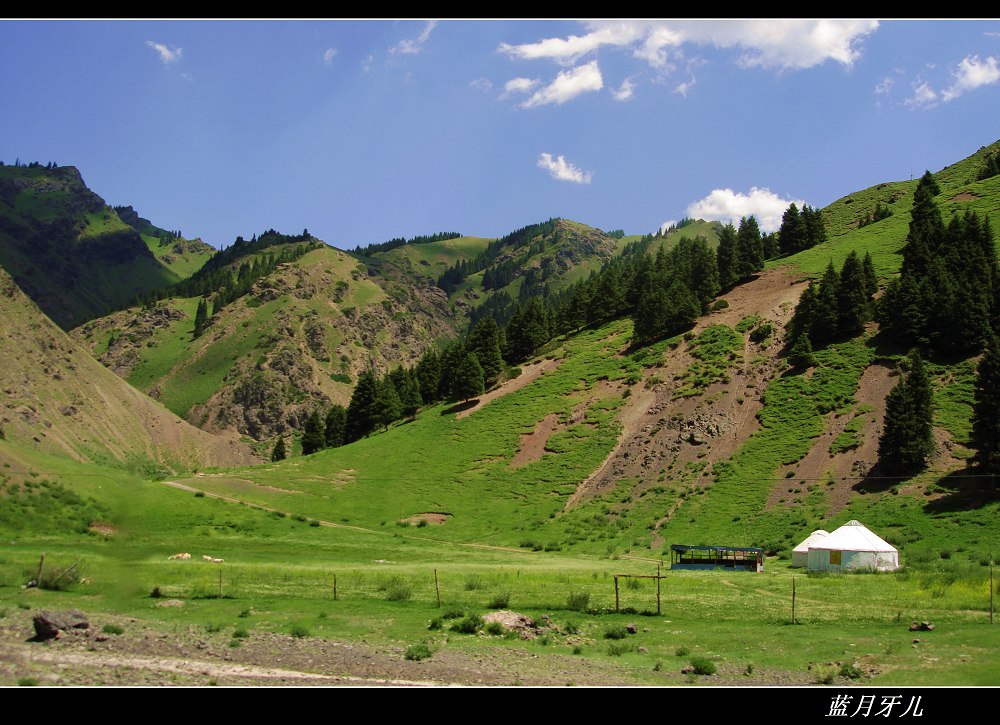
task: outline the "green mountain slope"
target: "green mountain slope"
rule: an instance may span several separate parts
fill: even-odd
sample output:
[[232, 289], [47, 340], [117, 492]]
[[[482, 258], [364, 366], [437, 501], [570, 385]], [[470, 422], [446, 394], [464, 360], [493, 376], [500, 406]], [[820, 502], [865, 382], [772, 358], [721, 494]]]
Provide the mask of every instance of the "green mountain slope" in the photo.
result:
[[[372, 365], [383, 372], [393, 365], [411, 364], [438, 339], [454, 336], [453, 317], [443, 292], [392, 261], [384, 261], [376, 271], [348, 254], [323, 245], [255, 282], [249, 292], [213, 315], [205, 333], [195, 339], [193, 331], [198, 298], [169, 298], [148, 309], [131, 308], [88, 323], [73, 332], [75, 337], [91, 349], [105, 365], [192, 423], [210, 430], [234, 430], [260, 440], [301, 427], [311, 410], [348, 401], [358, 373]], [[259, 254], [278, 253], [283, 247], [272, 247]], [[254, 257], [240, 259], [233, 264], [253, 263]]]
[[115, 206], [114, 210], [122, 221], [137, 231], [150, 250], [161, 264], [175, 274], [178, 280], [187, 278], [197, 272], [218, 250], [198, 238], [190, 240], [175, 232], [166, 230], [154, 225], [147, 219], [142, 218], [131, 206]]
[[2, 166], [0, 170], [0, 263], [46, 314], [66, 330], [131, 301], [151, 290], [178, 281], [179, 275], [160, 262], [137, 231], [124, 223], [104, 201], [86, 187], [78, 170], [74, 167]]

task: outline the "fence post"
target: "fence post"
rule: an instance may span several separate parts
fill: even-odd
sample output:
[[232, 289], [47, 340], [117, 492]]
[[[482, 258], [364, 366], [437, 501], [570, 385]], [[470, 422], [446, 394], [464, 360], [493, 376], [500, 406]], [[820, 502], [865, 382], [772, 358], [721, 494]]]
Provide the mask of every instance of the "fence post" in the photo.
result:
[[657, 615], [659, 616], [661, 613], [661, 576], [660, 567], [658, 563], [657, 576]]
[[793, 576], [792, 583], [792, 624], [796, 624], [795, 608], [796, 600], [796, 590], [795, 579]]
[[218, 597], [220, 600], [223, 596], [223, 584], [222, 567], [220, 563], [219, 568], [219, 586]]
[[335, 572], [333, 575], [333, 597], [334, 601], [338, 601], [337, 582], [337, 576]]
[[441, 606], [441, 602], [437, 570], [435, 567], [434, 572], [435, 587], [437, 602], [437, 607], [440, 608]]
[[615, 609], [616, 613], [620, 612], [619, 611], [619, 594], [618, 575], [614, 575], [615, 595], [616, 604]]

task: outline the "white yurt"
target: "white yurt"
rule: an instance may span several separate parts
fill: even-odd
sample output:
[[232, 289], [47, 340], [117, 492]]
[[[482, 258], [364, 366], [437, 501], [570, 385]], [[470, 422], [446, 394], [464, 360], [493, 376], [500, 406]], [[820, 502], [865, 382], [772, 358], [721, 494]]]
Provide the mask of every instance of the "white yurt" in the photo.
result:
[[792, 550], [792, 567], [806, 567], [808, 564], [808, 550], [830, 534], [823, 529], [814, 531], [804, 540]]
[[815, 543], [808, 550], [808, 570], [813, 571], [841, 571], [861, 569], [868, 569], [882, 571], [892, 571], [899, 568], [898, 554], [897, 550], [856, 520], [851, 520]]

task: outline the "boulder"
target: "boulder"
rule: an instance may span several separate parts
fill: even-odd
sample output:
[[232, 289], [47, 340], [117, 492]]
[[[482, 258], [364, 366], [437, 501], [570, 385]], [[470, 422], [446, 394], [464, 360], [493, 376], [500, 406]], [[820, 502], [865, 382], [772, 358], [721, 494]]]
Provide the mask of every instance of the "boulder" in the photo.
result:
[[36, 634], [35, 641], [42, 641], [58, 637], [60, 632], [71, 629], [89, 629], [90, 624], [85, 614], [78, 610], [69, 610], [61, 612], [41, 611], [32, 618]]

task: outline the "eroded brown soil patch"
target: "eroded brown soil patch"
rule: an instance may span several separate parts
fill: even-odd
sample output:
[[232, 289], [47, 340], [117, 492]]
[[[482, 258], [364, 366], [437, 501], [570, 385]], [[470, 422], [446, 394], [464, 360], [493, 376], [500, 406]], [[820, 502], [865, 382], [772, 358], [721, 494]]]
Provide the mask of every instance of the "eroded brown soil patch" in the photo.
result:
[[506, 381], [496, 388], [479, 396], [476, 404], [460, 411], [456, 415], [456, 419], [461, 419], [480, 409], [497, 398], [524, 387], [549, 370], [553, 370], [560, 364], [560, 360], [550, 359], [546, 359], [521, 366], [522, 373], [516, 378]]

